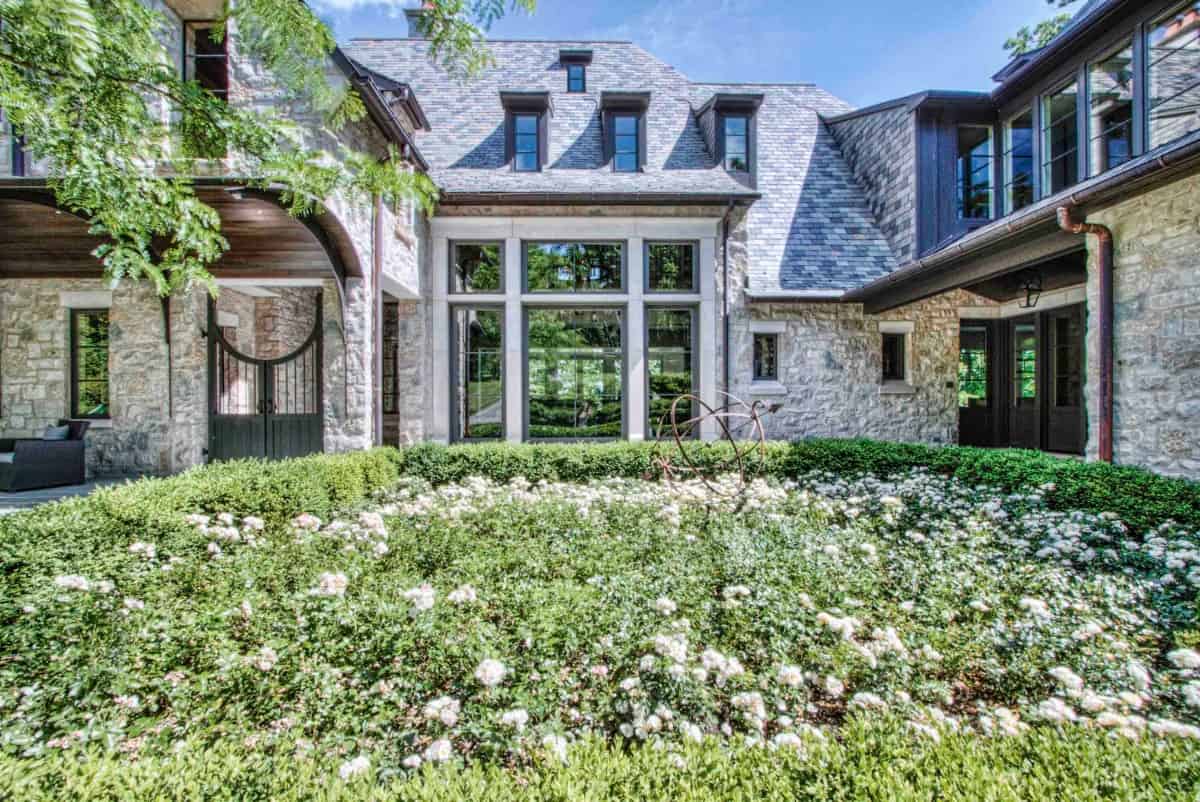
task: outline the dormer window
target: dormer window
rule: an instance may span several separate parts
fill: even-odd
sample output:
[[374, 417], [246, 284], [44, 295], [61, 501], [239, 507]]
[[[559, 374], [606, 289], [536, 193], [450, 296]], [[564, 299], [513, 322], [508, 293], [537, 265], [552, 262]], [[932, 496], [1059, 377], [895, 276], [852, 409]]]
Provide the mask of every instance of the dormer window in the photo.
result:
[[548, 92], [501, 92], [501, 101], [506, 111], [506, 153], [514, 171], [527, 172], [539, 172], [547, 163], [548, 152], [549, 118], [552, 112]]
[[749, 154], [749, 119], [744, 116], [725, 116], [724, 121], [724, 145], [723, 149], [725, 169], [732, 172], [749, 172], [750, 167]]
[[643, 169], [646, 161], [646, 113], [650, 100], [650, 94], [645, 92], [604, 92], [601, 97], [606, 155], [615, 172], [635, 173]]
[[621, 114], [613, 116], [615, 144], [613, 165], [616, 172], [637, 172], [640, 163], [638, 136], [640, 120], [638, 116], [630, 114]]
[[571, 93], [581, 93], [586, 92], [586, 66], [582, 64], [569, 64], [567, 67], [567, 91]]
[[740, 93], [717, 93], [697, 111], [697, 116], [716, 163], [720, 165], [739, 183], [752, 188], [756, 186], [756, 116], [764, 98], [763, 94]]
[[539, 119], [537, 114], [514, 114], [515, 140], [514, 169], [518, 171], [538, 171], [540, 167], [539, 152]]
[[567, 93], [583, 93], [587, 92], [586, 81], [586, 71], [592, 60], [592, 50], [586, 50], [564, 49], [559, 52], [559, 60], [567, 75]]

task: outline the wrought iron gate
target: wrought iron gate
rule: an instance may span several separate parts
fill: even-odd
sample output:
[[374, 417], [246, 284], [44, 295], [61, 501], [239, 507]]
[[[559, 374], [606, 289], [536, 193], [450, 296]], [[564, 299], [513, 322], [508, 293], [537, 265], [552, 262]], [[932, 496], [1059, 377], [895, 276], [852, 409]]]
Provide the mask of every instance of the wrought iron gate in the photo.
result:
[[219, 326], [214, 304], [210, 298], [208, 318], [209, 406], [209, 461], [249, 458], [284, 459], [323, 451], [322, 302], [318, 293], [314, 326], [306, 341], [295, 351], [283, 357], [265, 360], [243, 354], [227, 341]]

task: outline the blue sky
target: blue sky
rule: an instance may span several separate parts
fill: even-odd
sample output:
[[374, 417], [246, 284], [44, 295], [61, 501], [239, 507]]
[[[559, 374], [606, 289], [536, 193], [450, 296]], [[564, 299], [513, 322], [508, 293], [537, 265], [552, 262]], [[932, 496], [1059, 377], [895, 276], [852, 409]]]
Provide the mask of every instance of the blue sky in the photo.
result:
[[[490, 31], [493, 38], [544, 39], [630, 39], [697, 81], [813, 82], [859, 107], [926, 88], [984, 90], [992, 88], [990, 76], [1006, 62], [1001, 43], [1021, 25], [1033, 23], [1054, 13], [1044, 0], [870, 0], [819, 2], [800, 0], [539, 0], [536, 14], [505, 17]], [[403, 37], [407, 31], [403, 15], [404, 0], [310, 0], [342, 42], [355, 37]]]

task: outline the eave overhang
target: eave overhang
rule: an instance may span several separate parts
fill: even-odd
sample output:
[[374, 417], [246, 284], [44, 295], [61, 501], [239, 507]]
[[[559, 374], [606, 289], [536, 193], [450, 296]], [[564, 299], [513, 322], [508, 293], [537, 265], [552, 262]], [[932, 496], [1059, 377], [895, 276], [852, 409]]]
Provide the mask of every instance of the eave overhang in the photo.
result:
[[539, 192], [442, 192], [439, 205], [450, 206], [509, 205], [515, 206], [592, 205], [679, 205], [748, 206], [762, 197], [760, 193], [682, 193], [660, 192], [601, 192], [587, 193]]
[[[1198, 131], [1135, 159], [1116, 169], [1047, 198], [1025, 209], [975, 230], [950, 245], [904, 265], [886, 276], [847, 293], [842, 300], [848, 302], [863, 303], [869, 312], [879, 312], [972, 284], [989, 277], [981, 273], [956, 270], [971, 261], [985, 259], [1009, 249], [1029, 246], [1031, 258], [1050, 258], [1079, 243], [1077, 236], [1064, 241], [1058, 236], [1057, 211], [1060, 207], [1083, 207], [1088, 211], [1095, 211], [1126, 200], [1134, 194], [1200, 170], [1200, 135]], [[992, 275], [998, 275], [1011, 269], [998, 259]]]
[[[359, 94], [372, 120], [391, 142], [399, 146], [404, 157], [411, 160], [423, 171], [429, 171], [429, 165], [392, 110], [388, 101], [372, 74], [351, 59], [339, 48], [335, 48], [332, 54], [333, 59]], [[425, 117], [422, 110], [421, 117]]]
[[694, 112], [698, 118], [711, 110], [727, 112], [754, 113], [761, 105], [765, 96], [761, 93], [741, 93], [721, 92], [715, 94], [698, 109]]

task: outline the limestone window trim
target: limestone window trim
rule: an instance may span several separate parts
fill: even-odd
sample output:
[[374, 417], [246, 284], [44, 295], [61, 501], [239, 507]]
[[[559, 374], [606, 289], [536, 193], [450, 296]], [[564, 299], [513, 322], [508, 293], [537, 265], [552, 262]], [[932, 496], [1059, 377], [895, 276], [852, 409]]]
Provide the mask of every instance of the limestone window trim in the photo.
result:
[[775, 341], [775, 368], [776, 376], [772, 378], [759, 378], [754, 375], [754, 368], [752, 364], [751, 377], [751, 382], [748, 393], [752, 396], [786, 396], [789, 388], [780, 381], [781, 374], [779, 367], [782, 354], [784, 335], [787, 330], [787, 322], [779, 320], [752, 320], [749, 325], [752, 343], [752, 347], [757, 335], [767, 335], [773, 337]]
[[912, 321], [879, 321], [879, 332], [882, 344], [883, 335], [897, 335], [903, 337], [904, 380], [881, 378], [880, 389], [880, 395], [913, 395], [917, 391], [914, 382], [914, 375], [913, 344], [915, 325]]
[[59, 292], [59, 306], [66, 309], [110, 309], [113, 304], [112, 299], [113, 293], [107, 290], [87, 291], [64, 291]]

